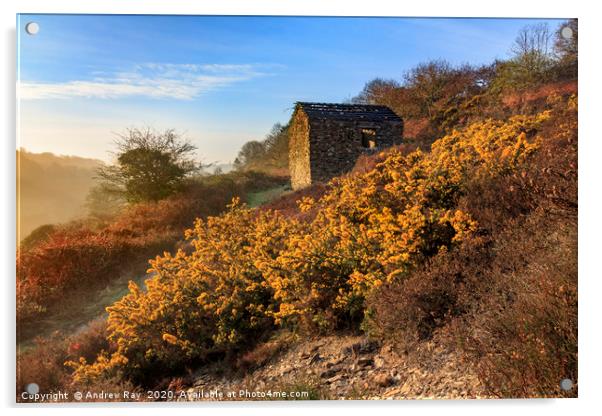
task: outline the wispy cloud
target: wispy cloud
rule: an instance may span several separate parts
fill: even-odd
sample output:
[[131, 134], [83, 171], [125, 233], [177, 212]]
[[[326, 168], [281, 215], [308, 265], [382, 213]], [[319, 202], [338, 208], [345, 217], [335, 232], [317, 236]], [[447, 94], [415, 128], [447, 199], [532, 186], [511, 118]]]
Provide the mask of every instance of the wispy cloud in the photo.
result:
[[149, 63], [136, 66], [128, 72], [118, 72], [99, 76], [86, 80], [74, 80], [56, 83], [34, 82], [21, 81], [18, 86], [20, 98], [25, 100], [46, 99], [60, 99], [80, 97], [108, 99], [137, 96], [161, 99], [191, 100], [206, 92], [262, 76], [269, 75], [279, 65], [241, 64], [173, 64]]

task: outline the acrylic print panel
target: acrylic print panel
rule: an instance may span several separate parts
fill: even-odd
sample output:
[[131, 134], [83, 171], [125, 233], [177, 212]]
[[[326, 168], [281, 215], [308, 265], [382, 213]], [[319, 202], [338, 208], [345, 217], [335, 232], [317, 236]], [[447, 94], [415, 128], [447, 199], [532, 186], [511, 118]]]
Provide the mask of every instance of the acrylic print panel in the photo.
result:
[[18, 15], [18, 151], [17, 348], [16, 401], [30, 403], [94, 401], [172, 401], [388, 399], [559, 398], [577, 396], [577, 19], [499, 19], [69, 15]]

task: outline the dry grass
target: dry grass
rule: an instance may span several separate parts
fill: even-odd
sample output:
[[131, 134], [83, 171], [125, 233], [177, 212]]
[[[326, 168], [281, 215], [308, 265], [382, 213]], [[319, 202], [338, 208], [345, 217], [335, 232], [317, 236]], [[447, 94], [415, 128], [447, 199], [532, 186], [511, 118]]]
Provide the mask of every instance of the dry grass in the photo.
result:
[[517, 109], [526, 105], [543, 104], [551, 94], [557, 94], [563, 96], [568, 96], [572, 94], [576, 94], [578, 89], [577, 82], [573, 80], [547, 84], [534, 88], [512, 93], [508, 93], [501, 97], [501, 101], [503, 105], [511, 109]]
[[246, 373], [263, 366], [282, 352], [286, 350], [288, 346], [292, 343], [295, 338], [293, 334], [287, 331], [279, 331], [269, 340], [259, 344], [249, 351], [243, 354], [237, 361], [237, 367], [241, 370]]

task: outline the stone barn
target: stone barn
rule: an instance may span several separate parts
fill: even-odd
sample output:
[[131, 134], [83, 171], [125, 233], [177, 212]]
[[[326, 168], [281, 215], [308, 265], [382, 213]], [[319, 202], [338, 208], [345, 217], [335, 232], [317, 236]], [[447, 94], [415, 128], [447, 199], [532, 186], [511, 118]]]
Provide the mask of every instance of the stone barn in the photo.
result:
[[403, 134], [403, 120], [389, 108], [381, 105], [313, 103], [306, 102], [297, 102], [289, 128], [289, 166], [292, 188], [299, 189], [316, 182], [323, 182], [351, 170], [360, 155], [377, 151], [390, 146], [401, 143]]

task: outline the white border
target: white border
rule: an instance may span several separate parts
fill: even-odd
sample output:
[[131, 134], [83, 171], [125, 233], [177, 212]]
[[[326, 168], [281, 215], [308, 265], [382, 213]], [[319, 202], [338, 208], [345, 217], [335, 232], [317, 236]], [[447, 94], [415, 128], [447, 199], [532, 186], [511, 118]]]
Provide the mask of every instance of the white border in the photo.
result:
[[2, 159], [2, 238], [1, 263], [4, 268], [3, 312], [2, 373], [0, 388], [3, 407], [8, 407], [8, 413], [57, 415], [85, 413], [91, 415], [123, 414], [124, 410], [115, 405], [50, 406], [41, 408], [14, 407], [14, 304], [15, 184], [15, 13], [195, 14], [248, 15], [308, 15], [397, 16], [488, 17], [579, 17], [580, 64], [579, 79], [580, 86], [579, 201], [580, 205], [579, 222], [579, 399], [563, 400], [540, 400], [404, 402], [357, 402], [349, 403], [331, 402], [286, 404], [274, 403], [224, 403], [179, 407], [157, 404], [139, 406], [129, 405], [125, 411], [133, 415], [163, 414], [167, 412], [182, 414], [201, 414], [205, 413], [303, 415], [310, 413], [324, 414], [338, 412], [363, 415], [367, 412], [428, 415], [445, 413], [506, 415], [510, 412], [553, 414], [590, 414], [596, 405], [600, 385], [600, 328], [602, 264], [598, 261], [602, 237], [600, 222], [600, 167], [602, 158], [601, 107], [599, 41], [602, 37], [600, 16], [592, 2], [507, 0], [496, 2], [461, 0], [398, 1], [310, 0], [228, 0], [217, 1], [153, 0], [144, 1], [108, 0], [89, 2], [66, 0], [45, 1], [41, 0], [5, 0], [0, 3], [4, 52], [0, 61], [3, 97], [0, 102], [3, 128]]

